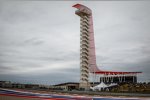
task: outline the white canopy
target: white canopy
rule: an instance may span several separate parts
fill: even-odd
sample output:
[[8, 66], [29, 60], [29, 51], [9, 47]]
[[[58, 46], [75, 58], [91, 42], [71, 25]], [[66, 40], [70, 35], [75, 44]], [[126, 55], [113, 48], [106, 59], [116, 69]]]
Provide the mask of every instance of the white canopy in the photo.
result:
[[97, 90], [101, 91], [101, 89], [103, 89], [107, 87], [109, 87], [103, 82], [100, 83], [100, 84], [94, 87], [91, 87], [92, 90]]

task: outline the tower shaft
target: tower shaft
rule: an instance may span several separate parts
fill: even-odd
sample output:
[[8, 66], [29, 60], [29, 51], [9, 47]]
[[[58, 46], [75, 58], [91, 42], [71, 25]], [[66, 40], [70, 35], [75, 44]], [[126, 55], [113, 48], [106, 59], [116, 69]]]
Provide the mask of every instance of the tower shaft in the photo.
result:
[[82, 14], [84, 15], [80, 15], [80, 82], [79, 87], [81, 88], [88, 89], [89, 87], [89, 29], [88, 31], [89, 27], [89, 16]]

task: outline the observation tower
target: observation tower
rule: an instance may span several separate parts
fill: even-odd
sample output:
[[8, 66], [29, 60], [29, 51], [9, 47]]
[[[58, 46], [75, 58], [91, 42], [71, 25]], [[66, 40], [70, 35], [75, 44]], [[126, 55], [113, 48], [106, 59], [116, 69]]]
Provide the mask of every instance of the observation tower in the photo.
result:
[[89, 8], [83, 5], [79, 4], [76, 4], [72, 6], [78, 9], [74, 13], [80, 17], [80, 79], [79, 88], [81, 89], [88, 90], [90, 87], [89, 77], [91, 72], [94, 75], [103, 75], [105, 76], [101, 77], [99, 82], [103, 81], [104, 82], [109, 82], [113, 83], [116, 76], [118, 79], [118, 81], [122, 82], [126, 80], [127, 80], [127, 76], [131, 76], [133, 81], [135, 81], [134, 79], [136, 74], [140, 73], [142, 72], [126, 72], [108, 71], [103, 71], [98, 68], [96, 62], [95, 46], [94, 35], [93, 25], [92, 12]]

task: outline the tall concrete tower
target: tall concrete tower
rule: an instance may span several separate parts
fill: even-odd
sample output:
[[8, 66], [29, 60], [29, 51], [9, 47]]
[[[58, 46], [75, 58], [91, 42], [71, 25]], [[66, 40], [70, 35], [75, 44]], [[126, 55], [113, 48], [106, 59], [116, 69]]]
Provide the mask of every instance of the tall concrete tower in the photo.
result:
[[96, 62], [95, 49], [94, 36], [93, 27], [92, 14], [91, 10], [87, 7], [83, 5], [79, 4], [77, 4], [72, 7], [74, 7], [78, 9], [79, 10], [76, 10], [75, 14], [79, 16], [80, 18], [80, 81], [79, 88], [81, 88], [85, 90], [89, 89], [90, 88], [89, 77], [89, 73], [98, 70], [96, 66]]

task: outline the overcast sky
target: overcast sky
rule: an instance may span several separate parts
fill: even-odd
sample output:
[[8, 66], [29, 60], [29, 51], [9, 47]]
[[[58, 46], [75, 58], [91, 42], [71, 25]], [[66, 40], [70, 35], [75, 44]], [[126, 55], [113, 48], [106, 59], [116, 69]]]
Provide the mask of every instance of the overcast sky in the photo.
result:
[[10, 1], [4, 2], [0, 1], [0, 80], [10, 80], [14, 82], [31, 83], [49, 84], [53, 84], [63, 82], [79, 82], [79, 69], [80, 39], [80, 21], [79, 17], [75, 13], [76, 8], [72, 8], [72, 4], [80, 3], [85, 5], [92, 9], [93, 14], [95, 37], [97, 64], [101, 70], [126, 71], [142, 71], [143, 73], [139, 75], [138, 81], [150, 81], [150, 73], [149, 75], [150, 67], [150, 1], [94, 1], [53, 1], [21, 1], [23, 2], [15, 1]]

